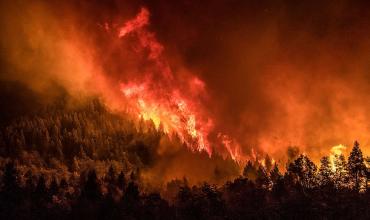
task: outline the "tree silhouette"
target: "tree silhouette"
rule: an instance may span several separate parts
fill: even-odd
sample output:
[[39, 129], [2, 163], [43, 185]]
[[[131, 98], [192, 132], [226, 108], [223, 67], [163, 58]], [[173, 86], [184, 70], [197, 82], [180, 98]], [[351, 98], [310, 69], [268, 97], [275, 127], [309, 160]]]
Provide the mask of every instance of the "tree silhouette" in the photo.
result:
[[99, 200], [101, 197], [101, 193], [100, 184], [98, 183], [98, 179], [95, 170], [91, 170], [88, 174], [87, 180], [82, 190], [81, 196], [84, 198], [91, 200]]
[[[256, 160], [248, 161], [242, 171], [243, 176], [236, 176], [224, 184], [211, 185], [215, 182], [194, 184], [194, 180], [175, 180], [162, 184], [168, 188], [164, 189], [157, 186], [152, 186], [140, 178], [139, 168], [146, 169], [153, 164], [161, 135], [169, 139], [163, 131], [156, 131], [152, 122], [142, 121], [138, 132], [135, 122], [124, 120], [112, 114], [97, 103], [92, 102], [90, 106], [76, 109], [54, 109], [21, 118], [0, 126], [0, 199], [0, 219], [301, 219], [370, 219], [370, 191], [363, 192], [361, 188], [364, 184], [366, 171], [361, 150], [356, 141], [347, 163], [344, 155], [336, 155], [331, 162], [328, 157], [322, 158], [319, 170], [307, 155], [299, 155], [298, 147], [289, 147], [287, 158], [290, 163], [285, 171], [280, 172], [278, 167], [268, 155], [265, 156], [263, 166]], [[222, 177], [221, 166], [217, 163], [216, 174]], [[123, 171], [117, 174], [113, 167], [122, 167]], [[95, 170], [88, 171], [92, 167], [99, 168], [100, 178]], [[181, 142], [179, 137], [174, 134], [176, 142]], [[47, 180], [51, 180], [48, 188]], [[333, 182], [336, 188], [331, 188]]]
[[327, 186], [332, 185], [333, 173], [329, 157], [325, 156], [321, 158], [320, 162], [320, 166], [318, 176], [319, 182], [321, 186]]
[[282, 174], [280, 172], [277, 164], [275, 163], [270, 173], [270, 178], [272, 182], [272, 184], [275, 184], [281, 177], [282, 179]]
[[6, 192], [11, 192], [15, 193], [20, 190], [19, 189], [19, 188], [17, 180], [17, 171], [13, 162], [10, 162], [5, 165], [5, 169], [3, 177], [3, 191]]
[[3, 185], [0, 196], [1, 199], [0, 204], [0, 215], [1, 219], [9, 219], [13, 218], [16, 219], [19, 213], [18, 214], [16, 210], [20, 203], [22, 198], [20, 189], [17, 178], [18, 177], [18, 173], [14, 163], [12, 162], [8, 162], [5, 166], [3, 175], [2, 180]]
[[360, 150], [359, 143], [356, 141], [355, 140], [354, 146], [352, 149], [352, 150], [348, 159], [348, 165], [349, 173], [353, 180], [355, 187], [356, 191], [359, 191], [360, 187], [361, 178], [364, 177], [366, 169], [361, 149]]
[[49, 187], [49, 199], [51, 200], [54, 195], [58, 195], [57, 194], [59, 190], [59, 186], [57, 181], [55, 177], [53, 177]]
[[38, 182], [36, 186], [35, 193], [37, 197], [41, 199], [46, 193], [47, 192], [45, 176], [43, 175], [41, 175], [38, 180]]
[[349, 183], [348, 168], [346, 160], [343, 154], [339, 154], [341, 155], [335, 155], [334, 160], [334, 166], [335, 170], [334, 174], [334, 178], [333, 178], [337, 189], [349, 187]]
[[140, 193], [138, 187], [136, 183], [131, 181], [128, 185], [122, 199], [123, 207], [122, 212], [123, 210], [123, 215], [127, 217], [128, 218], [138, 218], [139, 216], [139, 212], [141, 205], [140, 197]]
[[249, 179], [254, 181], [255, 179], [256, 181], [257, 175], [257, 170], [256, 168], [251, 161], [248, 161], [243, 171], [243, 175]]
[[316, 165], [305, 155], [300, 155], [294, 162], [290, 164], [287, 171], [297, 177], [300, 184], [305, 188], [312, 188], [315, 184], [315, 176], [317, 169]]
[[119, 175], [117, 180], [118, 188], [122, 191], [124, 191], [126, 187], [126, 180], [125, 175], [122, 170]]
[[270, 189], [271, 185], [271, 181], [269, 177], [267, 172], [263, 166], [259, 166], [258, 170], [257, 171], [256, 184], [257, 187], [266, 189]]

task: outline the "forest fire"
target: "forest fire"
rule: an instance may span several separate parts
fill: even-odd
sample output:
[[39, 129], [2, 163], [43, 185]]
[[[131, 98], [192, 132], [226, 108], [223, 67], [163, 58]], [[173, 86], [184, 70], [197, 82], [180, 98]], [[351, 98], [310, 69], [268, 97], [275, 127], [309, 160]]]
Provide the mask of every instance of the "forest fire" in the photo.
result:
[[370, 219], [370, 74], [369, 70], [370, 50], [370, 4], [366, 1], [343, 0], [339, 1], [262, 1], [248, 0], [186, 1], [144, 0], [36, 1], [4, 0], [0, 2], [0, 23], [3, 31], [0, 40], [0, 219], [281, 219]]
[[[157, 40], [154, 33], [148, 31], [149, 19], [150, 13], [146, 8], [142, 8], [134, 19], [128, 21], [119, 30], [118, 38], [122, 38], [131, 34], [135, 36], [138, 40], [138, 52], [148, 51], [147, 59], [154, 62], [154, 68], [139, 79], [134, 79], [127, 83], [121, 83], [121, 90], [125, 97], [128, 104], [129, 113], [134, 113], [136, 117], [148, 121], [152, 121], [157, 129], [161, 129], [168, 134], [176, 134], [190, 149], [198, 151], [206, 151], [210, 157], [212, 154], [212, 149], [208, 140], [208, 137], [213, 127], [213, 120], [208, 116], [201, 102], [197, 100], [199, 96], [203, 96], [205, 91], [205, 83], [198, 78], [193, 76], [188, 76], [189, 83], [181, 86], [175, 79], [166, 59], [162, 54], [164, 47]], [[233, 144], [225, 134], [218, 134], [222, 140], [221, 143], [226, 149], [232, 159], [237, 161], [241, 161], [241, 156], [239, 146]], [[142, 81], [137, 83], [138, 80]]]
[[136, 116], [147, 121], [152, 121], [154, 124], [156, 129], [160, 129], [168, 134], [175, 134], [179, 136], [182, 142], [185, 142], [187, 146], [191, 147], [191, 149], [199, 151], [205, 151], [210, 155], [213, 153], [207, 140], [208, 131], [212, 126], [212, 121], [200, 121], [198, 115], [193, 106], [176, 91], [161, 91], [163, 94], [156, 94], [154, 90], [150, 90], [154, 88], [148, 88], [148, 84], [140, 85], [126, 85], [122, 84], [121, 89], [129, 103], [129, 112], [136, 114]]

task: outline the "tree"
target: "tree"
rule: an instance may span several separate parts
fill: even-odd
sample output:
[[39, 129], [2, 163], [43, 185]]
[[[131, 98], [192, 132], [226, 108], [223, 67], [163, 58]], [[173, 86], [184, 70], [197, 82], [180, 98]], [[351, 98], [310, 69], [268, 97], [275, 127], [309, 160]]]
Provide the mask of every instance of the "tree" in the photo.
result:
[[26, 180], [25, 189], [28, 193], [30, 193], [34, 191], [34, 184], [33, 175], [31, 170], [28, 170], [24, 176]]
[[64, 178], [62, 178], [60, 182], [60, 188], [64, 190], [68, 188], [68, 184], [66, 179]]
[[248, 162], [245, 167], [243, 171], [243, 175], [249, 179], [250, 180], [255, 181], [257, 177], [257, 170], [254, 165], [253, 165], [251, 161], [248, 161]]
[[279, 179], [283, 177], [282, 176], [280, 172], [277, 164], [275, 163], [270, 173], [270, 178], [272, 182], [273, 185], [276, 184]]
[[129, 183], [125, 192], [122, 199], [123, 207], [122, 211], [124, 216], [130, 219], [130, 218], [137, 219], [140, 212], [140, 204], [141, 206], [140, 194], [138, 186], [135, 182], [131, 181]]
[[49, 197], [52, 198], [55, 194], [56, 196], [59, 190], [59, 186], [57, 181], [55, 177], [53, 177], [49, 187]]
[[370, 180], [370, 157], [367, 157], [366, 160], [366, 189], [368, 189], [368, 187]]
[[35, 193], [37, 197], [38, 198], [40, 199], [44, 197], [47, 191], [46, 184], [45, 176], [43, 175], [41, 175], [38, 180], [37, 187], [36, 185]]
[[257, 171], [256, 184], [257, 187], [265, 189], [270, 189], [271, 185], [271, 182], [269, 177], [264, 167], [260, 165]]
[[331, 184], [332, 182], [333, 177], [333, 173], [330, 162], [329, 157], [325, 156], [321, 158], [320, 162], [319, 175], [318, 173], [319, 184], [322, 186], [327, 186]]
[[334, 160], [334, 166], [335, 170], [334, 175], [334, 180], [336, 188], [338, 189], [346, 187], [348, 187], [348, 168], [347, 163], [343, 154], [339, 154], [341, 155], [335, 155]]
[[268, 173], [271, 172], [272, 168], [273, 170], [273, 161], [267, 153], [264, 161], [265, 164], [264, 164], [266, 172]]
[[0, 201], [0, 218], [3, 219], [17, 219], [17, 217], [19, 213], [17, 213], [17, 209], [19, 206], [22, 197], [18, 183], [18, 173], [14, 163], [10, 162], [5, 165], [5, 168], [2, 180], [3, 185], [0, 196], [1, 200]]
[[352, 183], [353, 181], [355, 186], [356, 191], [359, 191], [360, 187], [361, 178], [364, 177], [366, 169], [361, 149], [360, 150], [359, 143], [356, 141], [355, 140], [354, 146], [352, 150], [348, 159], [348, 165], [349, 173], [352, 179]]
[[108, 172], [106, 176], [106, 181], [109, 183], [107, 184], [111, 184], [114, 185], [116, 181], [116, 174], [114, 169], [112, 165], [109, 168]]
[[305, 188], [312, 188], [315, 184], [315, 176], [317, 169], [316, 165], [305, 155], [300, 155], [295, 161], [290, 164], [289, 165], [288, 169], [288, 173], [293, 175], [298, 178], [298, 182]]
[[126, 182], [125, 173], [124, 175], [123, 171], [121, 171], [118, 177], [117, 184], [118, 184], [118, 188], [123, 191], [124, 191], [124, 190], [126, 187]]
[[101, 193], [100, 184], [98, 183], [98, 179], [95, 170], [91, 170], [88, 174], [87, 180], [82, 191], [81, 196], [90, 200], [97, 200], [101, 198]]
[[125, 199], [123, 200], [130, 201], [137, 201], [139, 198], [139, 190], [137, 184], [135, 184], [135, 183], [131, 181], [128, 185], [128, 186], [125, 193], [123, 197]]
[[10, 162], [6, 164], [4, 173], [3, 178], [3, 191], [11, 193], [17, 192], [19, 189], [17, 178], [17, 171], [13, 162]]

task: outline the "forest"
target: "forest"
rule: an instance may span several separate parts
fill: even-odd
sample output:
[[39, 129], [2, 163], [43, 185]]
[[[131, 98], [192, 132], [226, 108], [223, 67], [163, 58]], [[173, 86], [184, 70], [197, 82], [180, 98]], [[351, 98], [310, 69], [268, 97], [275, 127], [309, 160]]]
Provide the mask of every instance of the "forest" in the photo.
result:
[[[230, 180], [220, 184], [204, 182], [193, 184], [189, 183], [186, 177], [169, 181], [163, 185], [161, 189], [151, 189], [142, 182], [141, 171], [152, 165], [159, 156], [156, 152], [161, 137], [168, 136], [162, 130], [157, 130], [151, 122], [141, 121], [137, 123], [124, 116], [110, 113], [100, 101], [92, 100], [70, 110], [65, 102], [57, 103], [32, 114], [24, 115], [2, 122], [0, 130], [0, 164], [1, 168], [0, 219], [7, 219], [236, 219], [365, 219], [370, 218], [369, 170], [366, 165], [370, 162], [362, 153], [359, 142], [355, 142], [348, 158], [338, 154], [335, 158], [323, 157], [317, 166], [307, 155], [297, 153], [291, 157], [287, 164], [275, 164], [267, 155], [264, 164], [257, 161], [247, 161], [243, 171]], [[170, 140], [179, 142], [174, 135]]]

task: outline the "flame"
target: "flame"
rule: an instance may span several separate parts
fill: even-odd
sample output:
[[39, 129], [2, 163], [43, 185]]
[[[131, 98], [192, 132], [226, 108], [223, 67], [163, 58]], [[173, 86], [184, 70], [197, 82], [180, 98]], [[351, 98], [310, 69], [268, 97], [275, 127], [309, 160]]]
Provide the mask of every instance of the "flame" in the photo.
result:
[[336, 169], [334, 161], [335, 161], [335, 157], [340, 155], [344, 153], [342, 152], [345, 151], [347, 147], [347, 146], [340, 144], [338, 145], [336, 145], [331, 148], [330, 153], [330, 160], [332, 168], [333, 171], [337, 170]]
[[[166, 134], [176, 134], [180, 139], [184, 143], [192, 150], [197, 151], [206, 151], [210, 157], [213, 149], [209, 140], [209, 136], [214, 126], [214, 120], [209, 117], [209, 112], [205, 110], [204, 103], [200, 100], [206, 96], [206, 85], [202, 80], [192, 74], [183, 78], [176, 80], [172, 71], [168, 63], [163, 54], [164, 47], [156, 38], [155, 34], [146, 28], [150, 23], [150, 12], [145, 8], [141, 8], [140, 12], [133, 19], [126, 22], [118, 31], [118, 37], [123, 39], [129, 35], [138, 39], [137, 52], [147, 54], [147, 58], [153, 65], [149, 71], [144, 73], [144, 77], [120, 84], [120, 89], [126, 100], [128, 111], [137, 117], [146, 121], [152, 121], [156, 129], [161, 128]], [[241, 147], [237, 142], [226, 135], [218, 132], [218, 140], [232, 159], [238, 162], [242, 161]]]
[[241, 154], [241, 148], [239, 144], [233, 140], [228, 136], [224, 134], [220, 133], [219, 132], [218, 137], [221, 141], [223, 145], [226, 149], [232, 159], [240, 164], [243, 163], [242, 158], [243, 158]]
[[182, 88], [174, 78], [172, 71], [162, 53], [164, 47], [156, 39], [155, 34], [147, 30], [146, 27], [149, 23], [149, 19], [150, 13], [146, 8], [142, 8], [135, 18], [126, 22], [119, 30], [118, 37], [123, 38], [130, 34], [134, 35], [138, 39], [139, 45], [139, 50], [148, 52], [148, 60], [154, 62], [154, 66], [153, 70], [145, 75], [144, 79], [139, 79], [139, 82], [135, 82], [121, 83], [120, 89], [125, 97], [129, 107], [130, 112], [142, 119], [153, 122], [156, 129], [162, 127], [164, 132], [168, 134], [176, 133], [182, 141], [193, 150], [206, 151], [210, 156], [212, 152], [208, 139], [208, 136], [213, 124], [213, 120], [206, 116], [200, 103], [189, 94], [188, 90], [200, 96], [205, 86], [204, 82], [196, 77], [191, 77], [189, 84], [186, 88]]
[[210, 156], [212, 152], [207, 139], [209, 130], [212, 126], [212, 120], [201, 120], [202, 116], [195, 109], [196, 105], [189, 100], [188, 100], [175, 90], [162, 91], [154, 90], [148, 83], [136, 84], [132, 83], [126, 84], [121, 84], [121, 90], [128, 102], [131, 109], [130, 112], [147, 121], [153, 121], [156, 129], [159, 129], [161, 125], [164, 132], [169, 134], [176, 133], [180, 138], [182, 142], [184, 142], [194, 150], [202, 151], [205, 150]]

